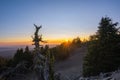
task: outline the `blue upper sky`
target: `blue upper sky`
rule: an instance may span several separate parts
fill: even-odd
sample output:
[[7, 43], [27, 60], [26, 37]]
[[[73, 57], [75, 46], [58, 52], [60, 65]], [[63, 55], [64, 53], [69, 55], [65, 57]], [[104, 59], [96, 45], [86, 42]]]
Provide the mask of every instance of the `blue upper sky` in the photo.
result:
[[98, 24], [99, 24], [101, 17], [108, 16], [113, 19], [114, 22], [120, 22], [120, 0], [0, 0], [0, 42], [6, 42], [18, 40], [27, 39], [31, 39], [31, 35], [33, 35], [34, 29], [34, 28], [33, 24], [42, 25], [41, 33], [43, 34], [43, 38], [48, 39], [58, 39], [63, 38], [67, 39], [68, 38], [72, 38], [78, 36], [85, 37], [92, 34], [96, 32]]

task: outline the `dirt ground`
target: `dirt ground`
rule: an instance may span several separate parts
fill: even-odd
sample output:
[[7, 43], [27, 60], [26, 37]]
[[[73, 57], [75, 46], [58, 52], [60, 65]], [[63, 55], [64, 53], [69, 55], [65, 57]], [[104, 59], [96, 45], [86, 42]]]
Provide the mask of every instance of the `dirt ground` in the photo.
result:
[[80, 48], [79, 48], [72, 52], [72, 54], [69, 58], [64, 61], [59, 62], [55, 64], [55, 71], [56, 71], [62, 74], [62, 75], [66, 75], [70, 77], [74, 76], [78, 76], [76, 75], [81, 76], [82, 74], [82, 69], [83, 59], [85, 55], [87, 52], [87, 48], [88, 47], [84, 46]]
[[[55, 72], [57, 72], [61, 74], [61, 76], [64, 75], [62, 76], [66, 76], [71, 79], [68, 80], [72, 80], [72, 78], [77, 77], [82, 75], [82, 69], [83, 59], [85, 55], [87, 52], [87, 48], [88, 47], [84, 46], [80, 48], [78, 48], [74, 51], [72, 52], [69, 58], [63, 61], [59, 62], [58, 61], [55, 65], [55, 69], [54, 67]], [[37, 80], [36, 75], [33, 73], [27, 74], [27, 77], [23, 78], [24, 77], [13, 77], [16, 78], [12, 80]], [[63, 79], [62, 77], [62, 80], [66, 80], [68, 79]]]

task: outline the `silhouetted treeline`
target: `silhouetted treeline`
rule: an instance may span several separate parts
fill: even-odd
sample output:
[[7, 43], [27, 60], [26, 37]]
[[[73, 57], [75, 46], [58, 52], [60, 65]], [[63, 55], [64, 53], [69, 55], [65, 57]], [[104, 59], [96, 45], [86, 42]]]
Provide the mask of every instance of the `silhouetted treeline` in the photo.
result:
[[[73, 51], [75, 50], [73, 49], [80, 47], [82, 44], [82, 42], [79, 37], [74, 38], [70, 43], [70, 41], [61, 43], [61, 44], [53, 48], [49, 48], [49, 46], [47, 46], [43, 47], [45, 48], [41, 47], [41, 53], [45, 55], [49, 52], [49, 53], [53, 54], [55, 59], [58, 60], [63, 60], [69, 57], [70, 53]], [[26, 61], [27, 62], [27, 66], [30, 67], [33, 63], [33, 61], [34, 51], [30, 51], [28, 46], [27, 45], [25, 49], [22, 48], [17, 50], [13, 58], [12, 59], [8, 59], [1, 57], [0, 58], [0, 68], [7, 66], [6, 67], [8, 66], [9, 67], [13, 66], [11, 67], [13, 67], [17, 65], [19, 63], [23, 61]]]
[[[18, 74], [25, 74], [29, 72], [33, 71], [34, 62], [35, 50], [31, 50], [30, 52], [28, 45], [25, 49], [22, 48], [17, 50], [13, 58], [9, 59], [8, 59], [1, 57], [0, 58], [0, 75], [5, 72], [8, 73], [8, 74], [3, 77], [2, 80], [4, 77], [4, 80], [6, 80], [12, 76], [14, 77], [15, 76]], [[55, 78], [53, 76], [54, 72], [53, 72], [54, 70], [53, 69], [54, 65], [53, 67], [54, 61], [54, 55], [50, 53], [49, 46], [46, 45], [43, 49], [43, 47], [40, 48], [40, 53], [46, 56], [48, 60], [49, 66], [49, 70], [50, 68], [49, 72], [51, 80], [54, 80], [51, 78]], [[12, 73], [10, 72], [9, 74], [8, 72], [11, 71], [12, 71]], [[15, 68], [15, 72], [14, 70]], [[9, 71], [7, 72], [5, 71]], [[1, 77], [0, 78], [1, 80]]]
[[7, 59], [3, 57], [0, 56], [0, 73], [5, 69], [8, 63], [9, 59]]
[[85, 58], [84, 60], [83, 69], [83, 75], [86, 76], [94, 76], [100, 74], [101, 72], [105, 73], [103, 72], [110, 72], [115, 70], [119, 68], [120, 68], [120, 35], [119, 28], [117, 28], [118, 23], [113, 23], [111, 19], [108, 17], [103, 17], [100, 22], [98, 28], [97, 32], [96, 34], [91, 36], [90, 39], [90, 41], [88, 47], [88, 53]]
[[75, 38], [70, 42], [71, 41], [61, 43], [61, 44], [55, 47], [50, 49], [51, 53], [53, 53], [55, 57], [55, 60], [59, 61], [57, 60], [63, 60], [67, 59], [74, 50], [75, 49], [81, 46], [82, 44], [82, 42], [78, 36], [77, 38]]
[[1, 57], [0, 60], [0, 64], [3, 68], [3, 66], [6, 67], [14, 67], [19, 63], [25, 61], [27, 62], [27, 65], [25, 66], [30, 67], [28, 66], [32, 65], [33, 61], [32, 58], [33, 60], [33, 53], [32, 55], [31, 51], [29, 51], [28, 45], [25, 49], [24, 51], [22, 48], [17, 50], [13, 58], [10, 59], [4, 58]]

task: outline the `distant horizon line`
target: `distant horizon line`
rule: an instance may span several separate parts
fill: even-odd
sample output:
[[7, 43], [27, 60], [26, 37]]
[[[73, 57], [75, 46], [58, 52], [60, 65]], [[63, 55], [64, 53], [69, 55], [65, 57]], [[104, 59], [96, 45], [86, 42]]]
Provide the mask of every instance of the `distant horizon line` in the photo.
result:
[[[26, 46], [24, 45], [28, 46], [31, 46], [33, 44], [32, 40], [24, 40], [20, 41], [0, 41], [0, 47], [5, 46]], [[66, 42], [70, 41], [70, 42], [75, 38], [66, 38], [62, 39], [54, 39], [44, 40], [48, 42], [46, 43], [40, 43], [43, 45], [58, 45], [64, 42]], [[81, 41], [88, 40], [88, 38], [81, 38], [80, 36]], [[78, 35], [78, 37], [79, 37], [79, 36]]]

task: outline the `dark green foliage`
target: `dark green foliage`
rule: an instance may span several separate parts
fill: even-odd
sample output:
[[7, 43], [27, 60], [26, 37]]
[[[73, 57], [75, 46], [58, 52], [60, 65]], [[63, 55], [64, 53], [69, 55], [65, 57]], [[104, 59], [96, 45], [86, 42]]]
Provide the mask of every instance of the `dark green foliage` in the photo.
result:
[[0, 56], [0, 68], [4, 65], [5, 65], [7, 60], [4, 58]]
[[50, 59], [49, 64], [49, 70], [50, 80], [54, 80], [54, 61], [55, 63], [54, 55], [53, 54], [49, 54]]
[[61, 44], [55, 47], [50, 49], [51, 53], [53, 53], [55, 57], [55, 60], [59, 61], [60, 60], [64, 60], [68, 58], [72, 52], [73, 51], [75, 51], [73, 50], [80, 47], [82, 43], [79, 37], [76, 37], [78, 38], [74, 38], [70, 43], [70, 41], [61, 43]]
[[0, 56], [0, 71], [1, 73], [2, 69], [6, 68], [7, 64], [9, 60]]
[[23, 61], [26, 61], [28, 63], [27, 66], [27, 67], [31, 67], [29, 66], [32, 65], [33, 61], [33, 54], [31, 54], [31, 52], [29, 50], [28, 45], [25, 49], [25, 50], [24, 52], [22, 48], [17, 50], [17, 51], [13, 58], [13, 66], [14, 66]]
[[54, 61], [55, 63], [54, 55], [51, 51], [50, 53], [50, 49], [48, 45], [47, 45], [43, 48], [42, 46], [42, 54], [46, 57], [47, 61], [46, 61], [48, 64], [49, 71], [48, 69], [49, 73], [49, 80], [54, 80]]
[[88, 53], [85, 58], [84, 60], [83, 69], [83, 75], [86, 76], [90, 76], [97, 75], [101, 72], [108, 72], [113, 71], [119, 68], [120, 66], [120, 44], [119, 46], [120, 42], [120, 34], [118, 34], [119, 32], [117, 27], [116, 29], [116, 27], [118, 23], [113, 23], [111, 19], [108, 17], [104, 17], [106, 18], [102, 18], [98, 28], [98, 30], [96, 34], [96, 35], [91, 36], [90, 41], [88, 47]]
[[48, 49], [46, 54], [49, 62], [48, 64], [49, 68], [49, 80], [54, 80], [54, 63], [55, 61], [53, 53], [50, 53], [50, 51]]
[[13, 60], [15, 65], [19, 63], [20, 62], [22, 61], [20, 60], [23, 60], [24, 55], [23, 57], [24, 53], [23, 55], [23, 49], [22, 48], [17, 50], [15, 56], [14, 54]]
[[69, 55], [69, 48], [67, 47], [69, 47], [67, 43], [62, 43], [62, 44], [58, 46], [51, 49], [50, 48], [50, 52], [54, 54], [55, 55], [55, 59], [58, 60], [65, 60]]
[[72, 46], [75, 46], [80, 47], [82, 42], [78, 36], [76, 39], [75, 37], [72, 41]]

